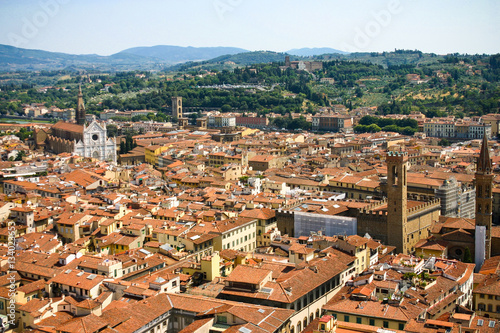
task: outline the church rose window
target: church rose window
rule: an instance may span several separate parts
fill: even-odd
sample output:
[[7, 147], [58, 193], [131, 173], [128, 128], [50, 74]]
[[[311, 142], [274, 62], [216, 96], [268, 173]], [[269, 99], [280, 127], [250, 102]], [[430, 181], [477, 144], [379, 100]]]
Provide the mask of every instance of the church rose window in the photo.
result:
[[92, 140], [97, 141], [98, 139], [98, 135], [97, 134], [93, 134], [92, 136]]

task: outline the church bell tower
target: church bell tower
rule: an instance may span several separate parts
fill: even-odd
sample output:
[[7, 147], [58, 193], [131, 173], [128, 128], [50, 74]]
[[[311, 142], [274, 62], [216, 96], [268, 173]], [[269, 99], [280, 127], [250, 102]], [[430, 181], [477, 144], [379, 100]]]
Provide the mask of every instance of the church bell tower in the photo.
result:
[[412, 251], [407, 240], [407, 226], [408, 222], [407, 213], [407, 167], [408, 157], [407, 152], [389, 151], [386, 158], [387, 166], [387, 233], [387, 241], [389, 245], [396, 246], [396, 252], [408, 254]]
[[[490, 157], [487, 138], [485, 133], [483, 140], [479, 157], [477, 163], [475, 178], [476, 188], [476, 227], [485, 227], [485, 239], [484, 246], [485, 250], [484, 259], [490, 258], [491, 254], [491, 239], [492, 217], [492, 183], [493, 179], [492, 164]], [[476, 236], [478, 233], [476, 229]]]
[[83, 96], [81, 88], [81, 86], [80, 85], [79, 90], [77, 104], [76, 114], [75, 116], [77, 124], [82, 125], [84, 125], [85, 124], [86, 116], [85, 108], [83, 100]]

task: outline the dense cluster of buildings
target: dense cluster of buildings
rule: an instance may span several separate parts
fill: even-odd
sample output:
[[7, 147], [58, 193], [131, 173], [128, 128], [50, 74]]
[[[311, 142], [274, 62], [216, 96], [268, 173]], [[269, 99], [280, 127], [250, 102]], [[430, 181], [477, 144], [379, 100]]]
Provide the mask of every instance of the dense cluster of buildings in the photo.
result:
[[[178, 125], [149, 130], [132, 138], [138, 146], [125, 154], [117, 154], [116, 141], [107, 138], [106, 125], [93, 121], [88, 125], [80, 94], [74, 123], [60, 122], [48, 128], [37, 128], [31, 142], [7, 136], [0, 141], [0, 183], [0, 318], [5, 329], [21, 332], [239, 332], [244, 333], [259, 332], [497, 332], [500, 326], [500, 198], [497, 147], [484, 130], [478, 141], [470, 137], [467, 145], [447, 147], [432, 146], [433, 139], [381, 132], [354, 135], [351, 131], [355, 119], [339, 109], [313, 117], [313, 126], [338, 133], [295, 133], [257, 130], [266, 126], [262, 119], [214, 113], [198, 120], [198, 127], [187, 123], [180, 98], [173, 98], [172, 116]], [[237, 128], [243, 122], [253, 123], [253, 129]], [[15, 162], [19, 150], [27, 152]]]

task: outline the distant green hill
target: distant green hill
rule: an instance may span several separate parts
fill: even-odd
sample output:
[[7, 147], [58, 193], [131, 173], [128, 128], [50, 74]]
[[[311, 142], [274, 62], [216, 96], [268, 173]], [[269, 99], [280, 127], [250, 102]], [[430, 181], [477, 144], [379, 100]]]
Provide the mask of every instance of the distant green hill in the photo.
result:
[[445, 57], [443, 56], [434, 54], [424, 53], [420, 51], [406, 50], [397, 50], [392, 52], [363, 52], [344, 54], [323, 54], [314, 58], [318, 60], [332, 60], [336, 59], [347, 60], [353, 60], [357, 61], [368, 62], [386, 67], [392, 66], [413, 65], [423, 64], [436, 61]]
[[255, 51], [251, 52], [247, 52], [231, 55], [225, 55], [218, 57], [209, 60], [210, 63], [227, 62], [233, 62], [240, 65], [246, 65], [259, 63], [280, 62], [284, 62], [285, 58], [287, 54], [270, 51]]
[[[262, 63], [269, 63], [284, 62], [285, 60], [286, 53], [281, 53], [270, 51], [254, 51], [252, 52], [246, 52], [230, 55], [223, 55], [209, 60], [196, 62], [188, 62], [172, 66], [167, 69], [169, 71], [185, 71], [201, 69], [229, 70], [238, 67]], [[290, 60], [299, 60], [304, 58], [295, 56], [290, 56]]]

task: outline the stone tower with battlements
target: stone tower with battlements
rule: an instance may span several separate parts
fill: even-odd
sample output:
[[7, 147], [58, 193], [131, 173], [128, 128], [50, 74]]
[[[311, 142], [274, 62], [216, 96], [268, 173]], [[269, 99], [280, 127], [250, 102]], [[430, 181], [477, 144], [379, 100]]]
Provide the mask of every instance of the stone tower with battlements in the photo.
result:
[[76, 123], [80, 125], [84, 125], [86, 120], [86, 113], [84, 104], [82, 91], [80, 85], [78, 96], [76, 113], [75, 117]]
[[182, 101], [182, 97], [172, 97], [172, 117], [176, 120], [178, 121], [179, 119], [183, 118]]
[[407, 228], [408, 221], [407, 210], [407, 180], [408, 156], [406, 152], [401, 152], [389, 151], [386, 158], [387, 166], [387, 241], [389, 245], [396, 246], [396, 251], [402, 253], [409, 254], [411, 251], [407, 237], [408, 233]]
[[487, 137], [484, 135], [480, 155], [477, 161], [477, 168], [475, 176], [476, 190], [476, 226], [484, 226], [486, 234], [485, 245], [485, 260], [491, 257], [491, 239], [492, 217], [492, 206], [493, 202], [492, 197], [492, 184], [493, 178], [492, 167], [492, 163], [489, 152]]

